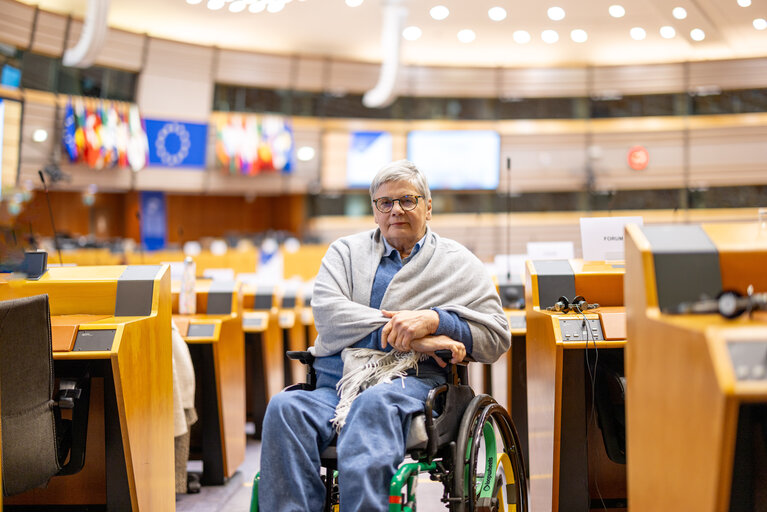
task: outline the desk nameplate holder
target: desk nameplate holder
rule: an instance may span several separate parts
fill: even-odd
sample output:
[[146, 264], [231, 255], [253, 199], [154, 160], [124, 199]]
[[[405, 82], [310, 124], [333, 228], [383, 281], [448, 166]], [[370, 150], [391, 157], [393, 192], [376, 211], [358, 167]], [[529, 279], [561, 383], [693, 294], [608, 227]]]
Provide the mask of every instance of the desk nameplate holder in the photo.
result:
[[117, 329], [84, 329], [80, 328], [77, 332], [73, 349], [74, 352], [89, 351], [97, 351], [102, 352], [107, 351], [111, 351]]

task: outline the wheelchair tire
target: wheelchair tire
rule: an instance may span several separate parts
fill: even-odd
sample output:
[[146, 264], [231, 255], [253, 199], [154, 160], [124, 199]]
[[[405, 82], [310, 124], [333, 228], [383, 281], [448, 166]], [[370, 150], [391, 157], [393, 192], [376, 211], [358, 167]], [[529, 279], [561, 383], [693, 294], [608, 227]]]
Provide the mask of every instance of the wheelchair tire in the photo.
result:
[[[462, 418], [456, 443], [456, 453], [451, 496], [456, 499], [451, 501], [451, 512], [473, 512], [483, 510], [511, 511], [522, 512], [528, 510], [528, 489], [524, 462], [517, 433], [508, 412], [489, 395], [478, 395], [471, 401]], [[504, 478], [504, 492], [500, 493], [495, 481], [497, 472]], [[487, 452], [484, 457], [480, 457], [479, 448], [484, 445]], [[500, 439], [502, 447], [496, 447], [496, 438]], [[504, 503], [500, 503], [500, 496], [505, 496]]]

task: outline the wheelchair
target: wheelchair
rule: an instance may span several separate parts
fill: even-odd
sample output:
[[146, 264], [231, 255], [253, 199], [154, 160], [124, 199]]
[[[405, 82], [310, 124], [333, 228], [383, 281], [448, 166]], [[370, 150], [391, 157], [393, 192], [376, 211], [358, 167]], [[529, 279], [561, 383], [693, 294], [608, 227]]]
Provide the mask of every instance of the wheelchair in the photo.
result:
[[[450, 512], [515, 512], [528, 510], [528, 482], [518, 434], [507, 410], [487, 394], [475, 395], [468, 383], [467, 364], [449, 365], [452, 355], [449, 350], [439, 350], [436, 355], [448, 363], [447, 383], [430, 391], [423, 411], [413, 418], [407, 440], [406, 458], [390, 482], [389, 512], [416, 512], [416, 490], [419, 474], [428, 473], [430, 479], [443, 485], [442, 501]], [[326, 491], [324, 512], [335, 512], [339, 510], [336, 456], [334, 443], [320, 455]], [[307, 382], [287, 387], [286, 391], [301, 389], [310, 390], [317, 384], [312, 364], [314, 357], [311, 353], [302, 351], [288, 351], [287, 357], [307, 365]], [[258, 512], [258, 496], [259, 472], [254, 479], [250, 512]]]

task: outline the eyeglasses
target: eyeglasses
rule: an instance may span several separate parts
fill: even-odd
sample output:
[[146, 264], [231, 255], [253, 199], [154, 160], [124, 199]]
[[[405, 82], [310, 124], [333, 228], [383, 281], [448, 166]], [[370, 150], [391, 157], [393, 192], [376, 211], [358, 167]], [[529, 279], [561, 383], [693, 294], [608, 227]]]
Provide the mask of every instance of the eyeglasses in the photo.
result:
[[395, 202], [399, 202], [400, 207], [405, 211], [409, 211], [413, 210], [417, 207], [419, 198], [423, 198], [423, 196], [417, 195], [406, 195], [397, 199], [393, 199], [388, 197], [382, 197], [374, 200], [373, 202], [378, 210], [382, 213], [389, 213], [393, 208]]

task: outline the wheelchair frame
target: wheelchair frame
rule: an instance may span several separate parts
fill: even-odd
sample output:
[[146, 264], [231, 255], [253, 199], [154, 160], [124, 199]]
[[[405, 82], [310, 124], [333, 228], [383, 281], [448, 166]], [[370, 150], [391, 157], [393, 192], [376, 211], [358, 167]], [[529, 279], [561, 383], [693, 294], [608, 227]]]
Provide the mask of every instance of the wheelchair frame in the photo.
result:
[[[418, 475], [427, 471], [431, 479], [443, 483], [442, 503], [446, 503], [450, 512], [528, 511], [528, 484], [518, 435], [508, 412], [488, 394], [475, 395], [468, 385], [468, 373], [466, 364], [448, 365], [448, 383], [430, 390], [424, 409], [424, 419], [428, 441], [425, 448], [408, 451], [408, 456], [415, 462], [403, 462], [391, 480], [389, 490], [389, 512], [415, 512]], [[338, 511], [338, 489], [335, 459], [322, 458], [322, 466], [325, 470], [326, 497], [324, 511], [331, 512]], [[313, 357], [310, 353], [288, 351], [286, 357], [300, 361], [307, 366], [307, 382], [290, 386], [286, 390], [315, 388], [316, 378], [312, 365]], [[259, 472], [254, 479], [251, 512], [258, 512], [258, 494]], [[437, 355], [448, 363], [452, 357], [450, 351], [438, 351]], [[444, 412], [435, 418], [431, 412], [445, 408]], [[452, 413], [451, 407], [464, 410], [461, 415]]]

